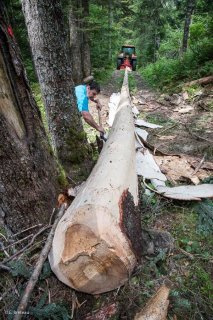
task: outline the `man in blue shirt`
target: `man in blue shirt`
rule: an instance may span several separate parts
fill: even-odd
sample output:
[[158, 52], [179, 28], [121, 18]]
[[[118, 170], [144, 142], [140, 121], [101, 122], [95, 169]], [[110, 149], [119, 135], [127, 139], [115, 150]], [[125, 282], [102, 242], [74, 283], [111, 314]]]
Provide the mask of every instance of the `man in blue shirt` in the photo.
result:
[[88, 105], [89, 99], [94, 102], [96, 103], [96, 107], [101, 110], [101, 105], [99, 100], [94, 98], [100, 93], [100, 87], [94, 80], [87, 85], [79, 85], [75, 87], [75, 93], [76, 95], [78, 108], [81, 113], [84, 120], [91, 126], [101, 133], [105, 133], [103, 127], [97, 124], [89, 111], [89, 109]]

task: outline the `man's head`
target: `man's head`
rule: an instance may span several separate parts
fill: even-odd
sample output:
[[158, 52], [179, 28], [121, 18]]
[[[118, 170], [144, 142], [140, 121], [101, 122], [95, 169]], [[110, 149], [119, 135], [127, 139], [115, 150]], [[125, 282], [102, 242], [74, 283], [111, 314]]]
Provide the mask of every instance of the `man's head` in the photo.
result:
[[100, 93], [100, 87], [98, 83], [94, 81], [90, 82], [87, 86], [87, 94], [88, 98], [93, 99]]

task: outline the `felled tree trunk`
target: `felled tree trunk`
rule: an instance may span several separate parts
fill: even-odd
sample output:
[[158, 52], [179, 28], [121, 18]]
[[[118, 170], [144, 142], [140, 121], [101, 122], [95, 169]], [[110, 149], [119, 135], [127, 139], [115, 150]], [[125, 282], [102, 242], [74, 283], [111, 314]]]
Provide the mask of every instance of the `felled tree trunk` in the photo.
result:
[[57, 170], [43, 125], [41, 119], [39, 111], [33, 98], [24, 67], [20, 57], [19, 49], [15, 40], [12, 29], [7, 22], [7, 16], [2, 2], [0, 5], [0, 37], [1, 41], [0, 48], [0, 133], [1, 140], [0, 147], [0, 218], [3, 218], [5, 222], [14, 232], [38, 223], [46, 223], [49, 219], [49, 215], [54, 205], [57, 184], [56, 181]]
[[49, 258], [52, 270], [62, 282], [77, 290], [89, 293], [96, 294], [112, 290], [121, 285], [127, 280], [136, 263], [137, 257], [141, 254], [140, 239], [141, 230], [140, 219], [136, 211], [138, 189], [135, 162], [135, 151], [134, 128], [126, 74], [122, 90], [121, 99], [109, 137], [100, 155], [99, 159], [90, 176], [61, 220], [56, 230], [51, 251]]
[[49, 130], [52, 138], [52, 143], [56, 153], [64, 166], [69, 169], [71, 162], [70, 160], [75, 151], [70, 149], [69, 145], [73, 138], [73, 131], [81, 132], [83, 129], [78, 110], [76, 105], [68, 45], [68, 36], [63, 23], [63, 18], [61, 4], [59, 0], [52, 1], [50, 0], [22, 0], [22, 6], [27, 26], [30, 44], [37, 73], [40, 85], [48, 119]]

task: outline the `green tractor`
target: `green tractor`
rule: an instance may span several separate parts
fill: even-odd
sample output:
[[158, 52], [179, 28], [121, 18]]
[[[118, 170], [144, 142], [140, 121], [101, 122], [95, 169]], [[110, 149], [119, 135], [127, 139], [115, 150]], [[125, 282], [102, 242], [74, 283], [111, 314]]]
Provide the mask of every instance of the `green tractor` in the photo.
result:
[[127, 67], [128, 67], [134, 71], [136, 70], [137, 58], [136, 54], [135, 53], [135, 46], [131, 45], [124, 45], [123, 44], [122, 49], [117, 58], [117, 70], [121, 70], [126, 68]]

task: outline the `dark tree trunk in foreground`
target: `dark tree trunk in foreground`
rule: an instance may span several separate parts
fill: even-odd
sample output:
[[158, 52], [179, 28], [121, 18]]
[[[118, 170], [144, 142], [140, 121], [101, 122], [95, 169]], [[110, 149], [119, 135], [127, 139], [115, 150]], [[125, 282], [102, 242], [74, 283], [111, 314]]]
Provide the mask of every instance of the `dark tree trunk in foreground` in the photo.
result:
[[49, 219], [52, 209], [55, 204], [56, 188], [56, 166], [53, 158], [50, 153], [50, 148], [47, 137], [44, 130], [39, 111], [34, 100], [26, 77], [24, 68], [20, 57], [19, 50], [15, 41], [11, 28], [6, 21], [4, 8], [0, 3], [0, 86], [1, 90], [0, 95], [0, 134], [1, 138], [0, 149], [0, 216], [4, 219], [6, 224], [14, 231], [22, 229], [38, 223], [46, 223]]
[[63, 165], [69, 170], [70, 164], [70, 159], [74, 150], [69, 150], [70, 141], [72, 140], [72, 133], [77, 131], [79, 132], [83, 130], [79, 112], [76, 105], [69, 52], [68, 45], [68, 37], [64, 26], [60, 0], [22, 0], [22, 6], [25, 18], [34, 61], [46, 109], [48, 120], [50, 133], [52, 137], [54, 149]]
[[196, 4], [196, 0], [188, 0], [187, 5], [185, 20], [184, 29], [183, 39], [182, 48], [182, 52], [186, 52], [187, 50], [188, 45], [189, 33], [191, 21], [192, 15], [195, 9]]

